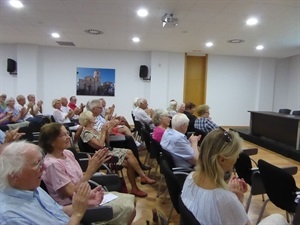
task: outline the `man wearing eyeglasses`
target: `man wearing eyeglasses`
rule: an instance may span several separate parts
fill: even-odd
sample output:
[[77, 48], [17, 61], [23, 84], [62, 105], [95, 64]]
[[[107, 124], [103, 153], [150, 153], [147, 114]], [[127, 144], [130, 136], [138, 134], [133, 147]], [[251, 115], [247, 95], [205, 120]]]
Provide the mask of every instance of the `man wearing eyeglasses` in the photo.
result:
[[[45, 169], [43, 162], [43, 156], [41, 150], [38, 146], [22, 141], [14, 142], [0, 147], [0, 175], [0, 224], [13, 224], [20, 225], [27, 224], [36, 225], [45, 224], [68, 225], [79, 225], [88, 205], [88, 201], [90, 197], [90, 186], [86, 182], [81, 184], [75, 195], [74, 193], [72, 205], [62, 207], [57, 204], [47, 193], [40, 188], [41, 176]], [[99, 203], [102, 201], [104, 195], [99, 193], [98, 199]]]
[[215, 129], [219, 127], [219, 126], [212, 121], [210, 117], [210, 113], [209, 111], [210, 107], [207, 105], [201, 105], [197, 107], [196, 112], [198, 116], [198, 117], [195, 121], [194, 127], [200, 130], [205, 133], [208, 133]]
[[160, 143], [163, 149], [171, 153], [176, 167], [181, 167], [188, 168], [193, 167], [196, 163], [199, 155], [198, 148], [198, 142], [202, 135], [195, 136], [193, 133], [188, 140], [185, 134], [188, 128], [189, 120], [186, 115], [182, 113], [177, 113], [172, 119], [172, 129], [169, 128], [165, 130]]

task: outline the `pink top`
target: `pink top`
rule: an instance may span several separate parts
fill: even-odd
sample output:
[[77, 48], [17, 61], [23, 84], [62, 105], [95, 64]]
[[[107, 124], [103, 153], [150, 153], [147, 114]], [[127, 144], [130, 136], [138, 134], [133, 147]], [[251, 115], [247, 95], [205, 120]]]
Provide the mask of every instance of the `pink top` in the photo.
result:
[[65, 206], [63, 205], [68, 205], [72, 203], [72, 198], [63, 198], [58, 194], [57, 190], [58, 190], [66, 185], [71, 182], [75, 184], [79, 182], [83, 176], [83, 173], [80, 166], [76, 160], [73, 153], [68, 150], [63, 150], [64, 159], [54, 157], [48, 154], [47, 153], [44, 160], [44, 164], [46, 169], [42, 176], [42, 178], [46, 186], [50, 196], [59, 204]]
[[152, 138], [160, 143], [163, 135], [165, 131], [166, 130], [158, 126], [156, 126], [153, 130]]

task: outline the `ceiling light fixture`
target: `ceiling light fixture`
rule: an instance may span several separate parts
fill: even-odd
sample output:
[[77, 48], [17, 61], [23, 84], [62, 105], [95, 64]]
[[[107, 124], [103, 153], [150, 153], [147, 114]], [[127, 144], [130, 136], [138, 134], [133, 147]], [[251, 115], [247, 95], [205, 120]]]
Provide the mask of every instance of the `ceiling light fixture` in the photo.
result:
[[255, 18], [249, 18], [246, 22], [247, 25], [249, 26], [253, 26], [257, 24], [258, 22], [259, 21]]
[[212, 47], [214, 44], [212, 42], [208, 42], [204, 45], [206, 45], [206, 47]]
[[85, 32], [92, 35], [100, 35], [104, 34], [104, 32], [96, 29], [87, 29], [83, 31]]
[[136, 43], [140, 42], [140, 38], [136, 37], [134, 37], [133, 36], [132, 41]]
[[57, 33], [52, 33], [51, 36], [55, 38], [59, 38], [61, 36]]
[[22, 8], [24, 6], [22, 2], [18, 0], [10, 0], [9, 2], [11, 6], [13, 6], [15, 8]]
[[263, 50], [264, 48], [264, 46], [262, 45], [258, 45], [257, 47], [256, 45], [256, 50]]
[[227, 41], [227, 43], [236, 44], [240, 43], [245, 42], [245, 40], [239, 39], [231, 39]]
[[164, 27], [174, 27], [178, 25], [178, 19], [173, 17], [173, 13], [167, 13], [163, 15], [161, 19], [162, 25]]
[[145, 9], [140, 9], [137, 11], [137, 15], [141, 17], [146, 17], [148, 15], [148, 11]]

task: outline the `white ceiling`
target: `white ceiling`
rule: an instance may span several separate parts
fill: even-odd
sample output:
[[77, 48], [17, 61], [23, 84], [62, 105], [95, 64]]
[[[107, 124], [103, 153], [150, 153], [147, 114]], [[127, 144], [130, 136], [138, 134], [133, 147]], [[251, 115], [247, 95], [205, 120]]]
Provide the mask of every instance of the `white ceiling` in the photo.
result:
[[[46, 46], [59, 46], [55, 41], [64, 41], [73, 42], [77, 48], [110, 49], [141, 51], [160, 51], [183, 52], [191, 54], [215, 54], [285, 58], [293, 55], [300, 54], [300, 0], [142, 0], [27, 0], [22, 0], [25, 8], [15, 9], [8, 4], [8, 0], [0, 0], [0, 43], [19, 43], [34, 44]], [[161, 17], [166, 13], [172, 13], [179, 21], [178, 26], [173, 28], [162, 28]], [[245, 26], [245, 20], [251, 16], [256, 16], [259, 20], [259, 24], [254, 27]], [[143, 6], [150, 12], [147, 18], [141, 18], [136, 15], [136, 11]], [[103, 31], [104, 35], [96, 36], [85, 33], [84, 29], [97, 29]], [[225, 41], [235, 38], [244, 39], [245, 43], [237, 44], [230, 44]], [[132, 36], [139, 36], [141, 40], [137, 45], [131, 42]], [[62, 35], [58, 40], [49, 36], [53, 32], [57, 32]], [[266, 48], [262, 51], [256, 51], [255, 46], [262, 43]], [[204, 47], [206, 41], [212, 41], [216, 44], [211, 48]]]

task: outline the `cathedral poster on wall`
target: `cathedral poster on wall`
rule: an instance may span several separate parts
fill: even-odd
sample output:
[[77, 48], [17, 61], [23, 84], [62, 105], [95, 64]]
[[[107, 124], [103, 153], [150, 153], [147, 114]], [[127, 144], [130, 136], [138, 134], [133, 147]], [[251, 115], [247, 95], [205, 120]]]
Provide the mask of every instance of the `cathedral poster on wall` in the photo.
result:
[[93, 68], [89, 68], [77, 67], [77, 95], [82, 95], [103, 96], [115, 96], [115, 69]]

